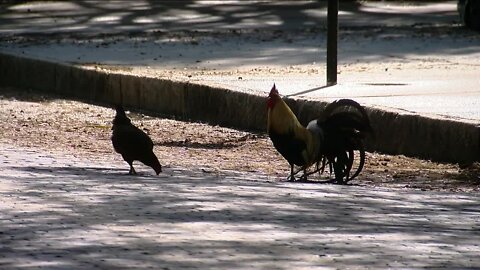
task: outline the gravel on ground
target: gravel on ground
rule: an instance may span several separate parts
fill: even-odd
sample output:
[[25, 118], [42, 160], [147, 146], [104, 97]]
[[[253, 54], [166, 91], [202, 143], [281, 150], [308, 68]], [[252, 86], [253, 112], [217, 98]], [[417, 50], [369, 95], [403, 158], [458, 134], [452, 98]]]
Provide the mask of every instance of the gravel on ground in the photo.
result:
[[[56, 96], [8, 88], [2, 88], [0, 92], [0, 143], [15, 145], [21, 147], [33, 148], [52, 153], [68, 153], [78, 157], [88, 158], [94, 160], [121, 160], [120, 156], [114, 152], [110, 139], [111, 133], [111, 124], [115, 111], [111, 108], [66, 99]], [[244, 131], [201, 123], [178, 120], [131, 110], [128, 114], [133, 123], [148, 133], [156, 144], [154, 149], [163, 166], [187, 168], [208, 174], [254, 173], [275, 181], [284, 181], [289, 171], [288, 164], [276, 151], [267, 135], [263, 132], [254, 132]], [[455, 164], [439, 163], [402, 156], [395, 156], [376, 153], [367, 153], [367, 162], [363, 171], [358, 178], [350, 182], [355, 185], [430, 190], [437, 190], [467, 192], [478, 192], [480, 188], [480, 164], [474, 164], [465, 168]], [[125, 162], [125, 174], [129, 167]]]

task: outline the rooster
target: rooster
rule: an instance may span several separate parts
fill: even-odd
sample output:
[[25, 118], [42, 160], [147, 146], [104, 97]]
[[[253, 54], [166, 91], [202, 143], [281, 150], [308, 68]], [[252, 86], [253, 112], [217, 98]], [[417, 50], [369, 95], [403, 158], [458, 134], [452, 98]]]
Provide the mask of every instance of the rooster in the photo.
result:
[[162, 167], [153, 151], [153, 142], [147, 134], [132, 124], [130, 119], [126, 115], [122, 106], [116, 106], [116, 115], [113, 121], [112, 131], [113, 130], [111, 139], [114, 148], [117, 153], [121, 154], [123, 158], [130, 166], [129, 174], [137, 174], [133, 166], [133, 161], [137, 160], [148, 166], [152, 167], [155, 171], [157, 175], [162, 171]]
[[274, 146], [281, 155], [286, 159], [290, 166], [290, 172], [289, 181], [295, 181], [295, 177], [294, 166], [300, 166], [305, 175], [306, 169], [312, 165], [317, 161], [320, 154], [321, 141], [322, 135], [320, 129], [312, 130], [308, 130], [300, 123], [295, 115], [280, 96], [278, 91], [274, 85], [270, 92], [267, 102], [268, 111], [267, 126], [267, 130], [268, 134], [271, 139]]
[[[290, 172], [289, 181], [295, 181], [295, 175], [303, 170], [302, 180], [306, 180], [307, 176], [317, 172], [322, 172], [327, 164], [333, 169], [336, 183], [345, 183], [357, 176], [363, 168], [365, 160], [365, 153], [363, 145], [363, 140], [367, 132], [371, 131], [369, 119], [363, 107], [353, 100], [343, 99], [330, 104], [326, 108], [321, 117], [312, 121], [305, 127], [300, 123], [295, 115], [281, 97], [274, 84], [269, 94], [267, 102], [268, 113], [267, 126], [267, 132], [278, 152], [286, 159], [290, 166]], [[359, 165], [355, 173], [350, 177], [350, 172], [353, 165], [355, 149], [360, 152], [360, 158]], [[307, 173], [307, 169], [316, 163], [316, 168], [313, 172]], [[295, 166], [300, 166], [299, 170], [295, 172]]]

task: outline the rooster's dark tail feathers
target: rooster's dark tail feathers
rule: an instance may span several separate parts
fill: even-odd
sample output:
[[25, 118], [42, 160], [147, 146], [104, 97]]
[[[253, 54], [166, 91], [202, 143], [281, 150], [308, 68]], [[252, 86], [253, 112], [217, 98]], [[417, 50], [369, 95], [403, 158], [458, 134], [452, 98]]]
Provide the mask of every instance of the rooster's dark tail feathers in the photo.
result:
[[[362, 170], [365, 163], [365, 157], [364, 140], [367, 134], [373, 133], [367, 112], [360, 104], [353, 100], [347, 99], [342, 99], [329, 104], [325, 109], [322, 115], [317, 122], [324, 132], [324, 140], [322, 153], [318, 160], [325, 164], [325, 160], [330, 167], [330, 171], [334, 171], [336, 183], [346, 183], [358, 176]], [[350, 177], [350, 172], [353, 166], [355, 158], [355, 151], [358, 151], [359, 159], [356, 171]]]

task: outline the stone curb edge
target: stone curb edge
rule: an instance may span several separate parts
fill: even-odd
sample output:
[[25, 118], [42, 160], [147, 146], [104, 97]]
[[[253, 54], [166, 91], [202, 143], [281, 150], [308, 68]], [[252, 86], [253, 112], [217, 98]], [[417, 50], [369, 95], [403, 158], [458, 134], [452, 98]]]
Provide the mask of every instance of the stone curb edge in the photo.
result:
[[[71, 98], [111, 106], [120, 102], [125, 106], [181, 118], [207, 122], [213, 124], [249, 130], [266, 131], [266, 97], [227, 89], [191, 83], [94, 70], [71, 65], [0, 53], [0, 86], [7, 86], [53, 93]], [[418, 115], [388, 111], [367, 107], [375, 133], [373, 138], [367, 139], [367, 148], [371, 151], [376, 151], [389, 154], [400, 154], [438, 161], [460, 163], [469, 163], [480, 160], [480, 126], [474, 124], [445, 119], [436, 119]], [[300, 99], [285, 99], [303, 124], [318, 116], [327, 103], [325, 102]]]

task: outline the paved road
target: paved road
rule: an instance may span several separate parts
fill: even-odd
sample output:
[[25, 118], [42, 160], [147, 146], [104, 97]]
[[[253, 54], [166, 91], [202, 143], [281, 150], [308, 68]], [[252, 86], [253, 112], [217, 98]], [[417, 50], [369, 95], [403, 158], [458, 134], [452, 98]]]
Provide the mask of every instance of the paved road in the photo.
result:
[[474, 269], [480, 268], [480, 203], [478, 195], [472, 194], [421, 192], [406, 190], [367, 189], [363, 187], [273, 182], [250, 174], [222, 176], [176, 168], [166, 168], [163, 174], [156, 176], [147, 167], [139, 167], [140, 176], [134, 177], [126, 175], [127, 167], [117, 156], [92, 157], [89, 161], [64, 154], [49, 154], [0, 144], [0, 268], [5, 269], [290, 269]]
[[[51, 1], [46, 2], [30, 1], [9, 1], [5, 4], [0, 4], [0, 34], [17, 34], [32, 33], [47, 34], [54, 33], [81, 34], [120, 33], [130, 31], [155, 31], [231, 29], [299, 29], [307, 27], [325, 26], [327, 1], [225, 1], [221, 3], [217, 1], [197, 1], [193, 0], [173, 1], [151, 1], [147, 0], [115, 2], [107, 2], [99, 0]], [[375, 3], [361, 4], [353, 2], [341, 3], [339, 16], [342, 26], [354, 27], [375, 26], [399, 26], [408, 27], [414, 24], [448, 25], [459, 20], [455, 7], [455, 1], [437, 1], [440, 3], [420, 3], [413, 1], [404, 5]]]

